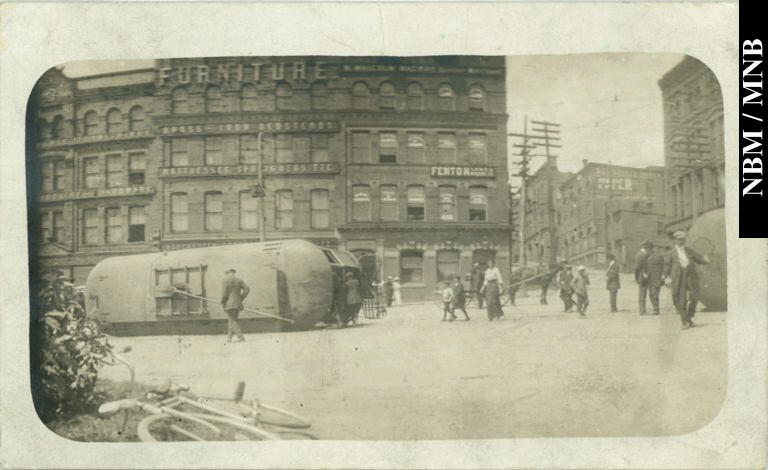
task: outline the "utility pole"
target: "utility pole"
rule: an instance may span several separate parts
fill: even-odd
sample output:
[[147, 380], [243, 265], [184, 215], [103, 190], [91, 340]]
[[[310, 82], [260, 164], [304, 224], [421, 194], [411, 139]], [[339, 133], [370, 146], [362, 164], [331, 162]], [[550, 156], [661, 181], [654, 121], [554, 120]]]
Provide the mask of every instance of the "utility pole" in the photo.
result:
[[557, 260], [557, 247], [555, 230], [554, 183], [553, 181], [557, 167], [556, 162], [557, 156], [552, 154], [550, 148], [562, 148], [556, 143], [560, 141], [559, 132], [560, 124], [543, 121], [532, 121], [532, 125], [540, 127], [532, 129], [534, 141], [545, 148], [547, 171], [547, 208], [549, 231], [550, 257], [550, 263], [554, 264]]
[[514, 144], [513, 146], [520, 149], [517, 156], [521, 156], [520, 167], [516, 175], [521, 178], [520, 191], [520, 206], [519, 225], [518, 229], [519, 235], [518, 250], [519, 248], [519, 258], [521, 266], [525, 266], [527, 262], [525, 249], [526, 223], [526, 210], [527, 188], [526, 182], [529, 176], [529, 162], [531, 158], [529, 151], [537, 147], [528, 143], [532, 136], [527, 133], [527, 116], [525, 116], [524, 125], [524, 129], [522, 134], [514, 133], [507, 134], [514, 137], [522, 138], [522, 144]]
[[263, 144], [263, 136], [264, 132], [258, 132], [257, 137], [258, 163], [258, 183], [256, 188], [252, 192], [252, 197], [259, 197], [259, 220], [260, 242], [265, 242], [265, 232], [266, 218], [264, 205], [264, 201], [266, 194], [264, 187], [263, 172], [263, 163], [264, 159]]

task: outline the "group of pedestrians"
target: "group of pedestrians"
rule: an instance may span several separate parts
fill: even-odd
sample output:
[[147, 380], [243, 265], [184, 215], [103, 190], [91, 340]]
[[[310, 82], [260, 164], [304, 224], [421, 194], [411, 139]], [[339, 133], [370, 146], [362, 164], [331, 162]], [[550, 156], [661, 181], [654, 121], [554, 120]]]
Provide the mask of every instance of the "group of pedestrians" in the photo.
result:
[[[665, 248], [648, 241], [643, 242], [635, 258], [634, 278], [638, 286], [638, 310], [640, 315], [660, 315], [660, 293], [663, 286], [669, 287], [674, 306], [681, 319], [683, 330], [694, 326], [692, 321], [699, 298], [699, 282], [696, 264], [707, 264], [711, 261], [686, 245], [687, 234], [683, 231], [678, 231], [673, 234], [673, 246]], [[590, 284], [584, 266], [579, 266], [575, 274], [568, 262], [562, 261], [552, 277], [556, 277], [565, 312], [570, 312], [575, 307], [582, 316], [589, 304], [586, 287]], [[606, 288], [609, 294], [610, 312], [618, 312], [617, 295], [621, 287], [619, 266], [614, 255], [609, 253], [606, 257]], [[546, 289], [548, 283], [546, 279], [542, 284], [542, 303], [546, 303]], [[646, 299], [650, 299], [652, 313], [647, 312]]]
[[560, 297], [564, 304], [564, 308], [565, 312], [571, 312], [575, 306], [580, 316], [585, 316], [586, 310], [589, 304], [587, 288], [590, 284], [589, 278], [586, 272], [586, 266], [578, 266], [574, 274], [571, 265], [564, 263], [557, 275], [557, 281], [560, 291]]
[[475, 295], [479, 308], [486, 308], [489, 321], [499, 319], [504, 316], [500, 298], [503, 284], [503, 278], [493, 259], [489, 259], [486, 270], [482, 270], [479, 263], [474, 263], [471, 273], [466, 276], [466, 280], [470, 283], [469, 293], [462, 281], [462, 276], [457, 274], [451, 274], [451, 281], [443, 281], [439, 292], [441, 297], [443, 314], [443, 321], [452, 321], [457, 318], [454, 312], [458, 309], [462, 311], [466, 321], [471, 320], [465, 308], [469, 296]]

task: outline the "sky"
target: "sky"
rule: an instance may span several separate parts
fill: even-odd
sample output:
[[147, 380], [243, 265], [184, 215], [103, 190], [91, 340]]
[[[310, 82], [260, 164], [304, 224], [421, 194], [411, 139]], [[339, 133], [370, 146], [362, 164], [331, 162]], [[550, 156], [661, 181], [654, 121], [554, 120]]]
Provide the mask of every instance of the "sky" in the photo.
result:
[[[507, 56], [507, 106], [509, 117], [508, 132], [523, 133], [525, 119], [558, 123], [562, 148], [555, 150], [560, 171], [578, 171], [583, 165], [582, 160], [641, 167], [663, 164], [663, 126], [661, 93], [657, 82], [665, 73], [682, 60], [683, 56], [678, 54], [614, 53], [606, 54]], [[73, 62], [65, 65], [65, 73], [72, 77], [154, 66], [152, 60], [144, 61]], [[519, 161], [513, 144], [521, 142], [511, 137], [509, 143], [510, 162]], [[536, 157], [530, 162], [533, 171], [544, 162], [542, 157]], [[534, 149], [533, 154], [541, 153], [544, 149]], [[510, 164], [510, 172], [516, 168]], [[533, 126], [528, 123], [529, 133]]]
[[[508, 128], [510, 132], [523, 133], [526, 116], [529, 121], [528, 130], [532, 128], [531, 120], [559, 123], [561, 149], [554, 149], [558, 159], [558, 168], [562, 171], [577, 171], [583, 167], [583, 160], [641, 167], [664, 164], [663, 145], [663, 120], [661, 94], [658, 81], [665, 73], [682, 60], [683, 56], [678, 54], [612, 54], [513, 56], [507, 58], [507, 105], [509, 116]], [[531, 160], [531, 167], [534, 171], [544, 162], [542, 157]], [[510, 154], [519, 152], [511, 146], [522, 140], [509, 138]], [[533, 153], [543, 153], [543, 149], [534, 149]], [[512, 156], [511, 161], [519, 161], [518, 157]]]

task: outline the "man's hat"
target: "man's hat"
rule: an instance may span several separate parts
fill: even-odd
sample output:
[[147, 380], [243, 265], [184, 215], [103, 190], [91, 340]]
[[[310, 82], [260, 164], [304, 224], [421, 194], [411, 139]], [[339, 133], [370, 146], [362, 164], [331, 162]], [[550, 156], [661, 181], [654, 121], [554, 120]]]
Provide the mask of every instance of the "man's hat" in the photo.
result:
[[642, 242], [641, 246], [647, 247], [648, 246], [653, 246], [653, 243], [651, 241], [647, 240], [646, 240]]
[[236, 273], [236, 270], [232, 268], [231, 268], [227, 270], [226, 269], [225, 273]]
[[582, 265], [581, 265], [576, 269], [579, 271], [586, 271], [586, 267]]
[[684, 231], [680, 230], [675, 232], [674, 231], [673, 238], [676, 239], [686, 239], [686, 234]]

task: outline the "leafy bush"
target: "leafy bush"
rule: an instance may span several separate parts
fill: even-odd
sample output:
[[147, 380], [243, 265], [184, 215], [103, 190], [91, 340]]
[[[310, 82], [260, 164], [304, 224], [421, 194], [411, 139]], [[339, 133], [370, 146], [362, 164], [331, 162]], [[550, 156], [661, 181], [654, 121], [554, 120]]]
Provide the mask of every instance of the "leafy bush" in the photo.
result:
[[99, 398], [95, 388], [98, 371], [102, 365], [111, 363], [111, 346], [95, 321], [87, 317], [84, 307], [79, 301], [74, 286], [58, 271], [46, 271], [41, 278], [37, 295], [32, 304], [33, 318], [31, 329], [31, 372], [35, 405], [41, 418], [46, 423], [82, 412], [90, 411], [97, 403]]

